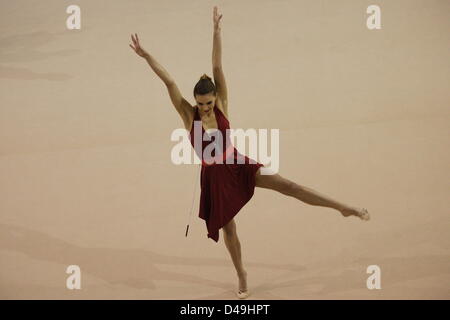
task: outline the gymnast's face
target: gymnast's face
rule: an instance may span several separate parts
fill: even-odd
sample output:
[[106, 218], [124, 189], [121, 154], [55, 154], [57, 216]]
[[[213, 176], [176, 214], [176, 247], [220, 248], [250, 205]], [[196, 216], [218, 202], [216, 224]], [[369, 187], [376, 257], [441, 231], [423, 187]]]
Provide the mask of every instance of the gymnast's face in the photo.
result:
[[204, 114], [208, 114], [212, 111], [214, 106], [215, 106], [216, 96], [212, 93], [207, 93], [209, 94], [201, 95], [196, 95], [195, 100], [196, 98], [197, 105], [202, 113]]

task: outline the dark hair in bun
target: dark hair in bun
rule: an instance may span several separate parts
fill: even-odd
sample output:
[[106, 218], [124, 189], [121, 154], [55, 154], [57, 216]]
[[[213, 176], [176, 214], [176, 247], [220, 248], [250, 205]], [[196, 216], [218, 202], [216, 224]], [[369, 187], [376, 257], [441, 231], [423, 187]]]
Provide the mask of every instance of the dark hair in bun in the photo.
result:
[[211, 93], [215, 95], [216, 95], [216, 87], [214, 83], [210, 77], [206, 74], [203, 74], [195, 86], [193, 91], [194, 97], [197, 95], [203, 95]]

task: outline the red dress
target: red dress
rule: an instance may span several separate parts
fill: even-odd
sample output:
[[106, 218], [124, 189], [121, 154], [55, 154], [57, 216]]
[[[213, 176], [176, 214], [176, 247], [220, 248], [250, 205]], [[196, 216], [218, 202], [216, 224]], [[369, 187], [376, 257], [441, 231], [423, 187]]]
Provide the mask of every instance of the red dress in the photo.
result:
[[[212, 239], [217, 242], [219, 238], [219, 230], [230, 221], [253, 196], [255, 187], [255, 177], [256, 171], [264, 165], [240, 153], [230, 142], [230, 132], [225, 129], [230, 129], [229, 122], [221, 111], [216, 105], [213, 109], [218, 126], [218, 129], [224, 138], [222, 152], [216, 155], [214, 151], [210, 153], [216, 160], [213, 164], [206, 163], [207, 158], [202, 157], [204, 151], [207, 146], [215, 141], [213, 135], [206, 134], [212, 137], [210, 141], [203, 141], [202, 137], [205, 133], [198, 110], [196, 105], [194, 118], [189, 137], [192, 145], [197, 155], [202, 161], [200, 180], [201, 191], [200, 196], [199, 217], [205, 221], [208, 233], [207, 237]], [[200, 126], [202, 135], [198, 138], [203, 142], [195, 148], [194, 143], [194, 125], [197, 120], [197, 128]], [[238, 162], [238, 156], [245, 158], [245, 163]], [[222, 158], [222, 164], [217, 159]], [[228, 144], [229, 148], [225, 148]], [[199, 147], [201, 144], [201, 151]]]

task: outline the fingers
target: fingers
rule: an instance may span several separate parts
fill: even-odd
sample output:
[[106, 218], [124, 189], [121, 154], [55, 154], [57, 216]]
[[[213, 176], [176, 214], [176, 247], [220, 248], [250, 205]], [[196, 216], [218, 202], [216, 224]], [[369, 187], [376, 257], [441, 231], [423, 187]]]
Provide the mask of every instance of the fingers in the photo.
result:
[[223, 15], [221, 13], [219, 17], [218, 10], [217, 6], [214, 6], [213, 17], [213, 18], [215, 22], [219, 22]]
[[131, 37], [133, 41], [133, 44], [137, 47], [139, 47], [140, 46], [139, 41], [139, 39], [136, 33], [135, 32], [134, 37], [132, 33]]
[[137, 35], [137, 33], [135, 33], [133, 37], [133, 34], [131, 34], [132, 42], [133, 40], [134, 47], [130, 45], [134, 50], [137, 54], [139, 49], [140, 50], [141, 48], [139, 43], [139, 39]]

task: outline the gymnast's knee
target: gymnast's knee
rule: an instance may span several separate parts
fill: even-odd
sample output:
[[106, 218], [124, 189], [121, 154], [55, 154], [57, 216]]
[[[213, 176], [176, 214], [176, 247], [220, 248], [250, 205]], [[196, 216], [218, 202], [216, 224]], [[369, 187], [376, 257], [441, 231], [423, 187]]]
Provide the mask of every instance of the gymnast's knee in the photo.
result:
[[233, 237], [237, 236], [236, 230], [236, 226], [233, 220], [232, 220], [222, 228], [224, 233], [227, 237]]
[[288, 182], [284, 183], [280, 191], [282, 193], [286, 195], [292, 196], [296, 194], [300, 188], [300, 186], [296, 183], [292, 181], [286, 181]]

